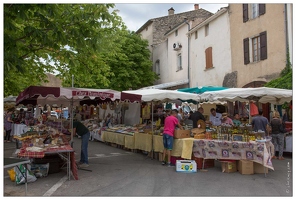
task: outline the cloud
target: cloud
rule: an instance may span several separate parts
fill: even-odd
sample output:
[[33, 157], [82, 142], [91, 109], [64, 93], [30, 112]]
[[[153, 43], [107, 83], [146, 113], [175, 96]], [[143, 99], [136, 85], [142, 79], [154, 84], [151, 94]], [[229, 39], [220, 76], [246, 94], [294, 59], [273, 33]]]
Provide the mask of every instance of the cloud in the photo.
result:
[[[114, 9], [118, 9], [119, 11], [118, 15], [122, 18], [123, 22], [125, 23], [129, 30], [136, 31], [150, 19], [161, 17], [168, 15], [168, 10], [172, 7], [174, 8], [175, 12], [176, 13], [180, 13], [189, 11], [194, 10], [194, 3], [183, 3], [185, 4], [177, 3], [160, 3], [146, 4], [120, 3], [116, 3]], [[215, 13], [222, 7], [228, 6], [228, 4], [199, 4], [199, 8], [202, 8], [213, 13]]]

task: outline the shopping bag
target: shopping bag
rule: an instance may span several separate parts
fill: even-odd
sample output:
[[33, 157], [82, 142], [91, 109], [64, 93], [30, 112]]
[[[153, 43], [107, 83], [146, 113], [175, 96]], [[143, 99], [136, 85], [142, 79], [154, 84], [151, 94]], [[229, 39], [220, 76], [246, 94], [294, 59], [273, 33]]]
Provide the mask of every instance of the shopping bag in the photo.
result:
[[7, 170], [7, 171], [12, 182], [15, 182], [15, 176], [16, 174], [14, 168], [13, 168], [9, 170]]
[[25, 166], [21, 164], [19, 167], [14, 167], [15, 172], [16, 174], [15, 178], [16, 182], [16, 184], [22, 184], [26, 182], [26, 180], [23, 174], [27, 173], [26, 174], [27, 178], [27, 183], [36, 181], [38, 179], [35, 176], [29, 169], [27, 171], [25, 167], [23, 167]]

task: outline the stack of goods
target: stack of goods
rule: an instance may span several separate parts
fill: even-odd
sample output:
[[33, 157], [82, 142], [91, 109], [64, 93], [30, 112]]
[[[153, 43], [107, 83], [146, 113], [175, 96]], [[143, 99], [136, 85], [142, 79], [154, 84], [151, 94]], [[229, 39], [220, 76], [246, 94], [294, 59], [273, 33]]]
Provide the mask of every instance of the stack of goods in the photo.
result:
[[16, 139], [22, 142], [22, 146], [24, 147], [20, 150], [22, 151], [33, 152], [41, 152], [45, 151], [49, 148], [53, 148], [62, 146], [68, 144], [68, 142], [64, 134], [62, 133], [58, 130], [41, 124], [42, 125], [37, 125], [33, 127], [32, 126], [30, 130], [25, 133], [24, 133], [19, 136], [15, 136], [15, 140]]

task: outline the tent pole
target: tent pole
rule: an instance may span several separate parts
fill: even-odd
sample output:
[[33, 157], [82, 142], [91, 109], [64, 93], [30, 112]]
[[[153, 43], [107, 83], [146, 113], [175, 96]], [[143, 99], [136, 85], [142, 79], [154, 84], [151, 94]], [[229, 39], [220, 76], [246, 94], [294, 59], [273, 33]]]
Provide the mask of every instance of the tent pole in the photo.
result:
[[[73, 103], [73, 97], [72, 95], [71, 104], [71, 139], [70, 143], [72, 148], [73, 148], [73, 121], [74, 117], [73, 106], [74, 108]], [[74, 88], [74, 75], [72, 75], [72, 88]]]

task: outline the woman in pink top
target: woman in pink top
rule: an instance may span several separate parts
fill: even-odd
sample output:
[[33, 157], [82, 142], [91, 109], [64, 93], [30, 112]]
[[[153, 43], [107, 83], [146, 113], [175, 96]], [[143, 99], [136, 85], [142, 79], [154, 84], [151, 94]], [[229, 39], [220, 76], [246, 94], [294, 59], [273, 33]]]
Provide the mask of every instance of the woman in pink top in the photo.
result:
[[166, 153], [168, 156], [168, 161], [167, 165], [170, 166], [171, 166], [170, 160], [171, 156], [171, 152], [173, 148], [173, 141], [174, 131], [177, 124], [182, 131], [183, 129], [183, 128], [180, 124], [177, 118], [178, 111], [176, 109], [172, 110], [171, 115], [166, 117], [165, 120], [164, 124], [163, 139], [164, 150], [163, 151], [163, 158], [162, 165], [166, 165], [165, 158]]
[[224, 124], [234, 125], [232, 119], [227, 116], [227, 113], [222, 113], [221, 123]]

